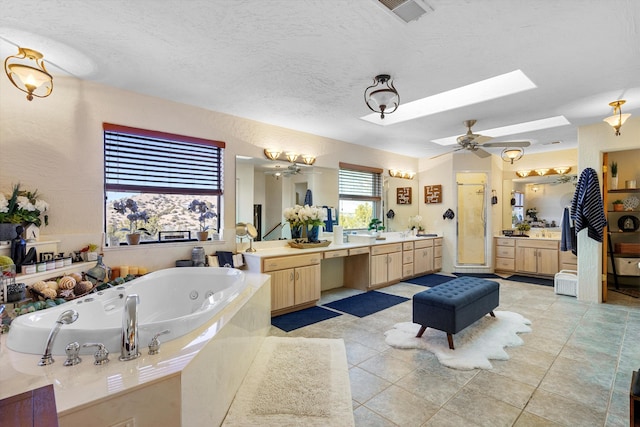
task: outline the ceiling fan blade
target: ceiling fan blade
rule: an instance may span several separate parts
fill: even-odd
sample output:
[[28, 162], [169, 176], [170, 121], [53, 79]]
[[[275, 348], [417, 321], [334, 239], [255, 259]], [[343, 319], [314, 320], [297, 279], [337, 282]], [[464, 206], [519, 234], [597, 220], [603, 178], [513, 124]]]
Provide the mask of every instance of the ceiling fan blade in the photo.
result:
[[477, 148], [473, 150], [470, 150], [475, 154], [481, 158], [485, 158], [490, 156], [492, 155], [488, 152], [480, 148]]
[[498, 142], [492, 143], [482, 144], [483, 147], [526, 147], [530, 146], [531, 143], [528, 141], [508, 141], [506, 142]]
[[450, 154], [464, 149], [464, 147], [462, 147], [454, 150], [443, 153], [440, 154], [429, 158], [430, 159], [434, 159], [443, 156], [447, 154]]
[[493, 138], [488, 136], [480, 135], [478, 135], [477, 137], [473, 139], [473, 142], [477, 144], [483, 144], [483, 143], [491, 140], [495, 138]]

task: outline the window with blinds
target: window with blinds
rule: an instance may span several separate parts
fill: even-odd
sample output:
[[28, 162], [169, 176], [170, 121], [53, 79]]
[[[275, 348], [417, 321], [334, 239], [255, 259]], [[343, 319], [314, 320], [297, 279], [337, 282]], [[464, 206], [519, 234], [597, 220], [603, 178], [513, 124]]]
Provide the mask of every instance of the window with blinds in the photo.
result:
[[340, 163], [339, 176], [339, 201], [340, 205], [339, 222], [346, 230], [361, 229], [367, 229], [368, 225], [372, 218], [378, 217], [381, 210], [382, 192], [382, 169], [368, 167], [364, 166]]
[[[203, 139], [104, 123], [104, 140], [105, 216], [106, 220], [105, 229], [110, 247], [123, 244], [126, 234], [131, 234], [135, 228], [144, 230], [142, 244], [170, 240], [193, 240], [199, 231], [208, 231], [208, 238], [215, 238], [219, 226], [218, 214], [223, 192], [223, 170], [224, 142]], [[122, 206], [127, 206], [123, 213]], [[136, 211], [132, 212], [132, 205]]]

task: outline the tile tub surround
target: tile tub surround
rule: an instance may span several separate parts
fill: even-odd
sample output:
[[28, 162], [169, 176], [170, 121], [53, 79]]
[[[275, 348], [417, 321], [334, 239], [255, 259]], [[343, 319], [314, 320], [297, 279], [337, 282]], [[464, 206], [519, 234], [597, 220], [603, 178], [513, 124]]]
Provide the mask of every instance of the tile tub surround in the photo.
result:
[[[5, 347], [6, 336], [0, 336], [0, 399], [45, 385], [53, 383], [61, 426], [76, 425], [72, 422], [65, 423], [65, 416], [72, 418], [77, 411], [84, 411], [93, 403], [135, 391], [144, 387], [167, 380], [176, 375], [181, 379], [182, 425], [217, 425], [222, 421], [233, 397], [270, 327], [270, 284], [268, 275], [246, 274], [249, 287], [208, 323], [184, 336], [162, 344], [159, 355], [149, 356], [145, 347], [141, 349], [142, 356], [132, 361], [118, 362], [118, 354], [110, 354], [110, 362], [102, 367], [93, 365], [91, 356], [84, 356], [81, 364], [71, 367], [63, 367], [64, 356], [57, 356], [54, 364], [44, 367], [37, 366], [40, 356], [13, 352]], [[147, 403], [140, 406], [139, 417], [145, 417], [144, 411], [154, 411], [155, 407]]]
[[[384, 342], [384, 332], [399, 322], [411, 321], [411, 300], [364, 318], [344, 315], [287, 333], [272, 327], [271, 335], [344, 339], [350, 371], [354, 414], [356, 426], [476, 426], [480, 425], [529, 426], [629, 426], [629, 388], [632, 372], [640, 366], [640, 302], [630, 297], [611, 295], [608, 303], [602, 304], [579, 301], [572, 297], [555, 295], [552, 288], [498, 279], [501, 290], [499, 310], [507, 310], [519, 313], [532, 321], [532, 332], [520, 335], [525, 345], [506, 349], [511, 359], [506, 361], [492, 360], [493, 370], [461, 371], [443, 367], [434, 355], [426, 351], [393, 349]], [[410, 298], [425, 287], [402, 282], [378, 291]], [[352, 289], [335, 289], [323, 293], [320, 304], [357, 292]]]

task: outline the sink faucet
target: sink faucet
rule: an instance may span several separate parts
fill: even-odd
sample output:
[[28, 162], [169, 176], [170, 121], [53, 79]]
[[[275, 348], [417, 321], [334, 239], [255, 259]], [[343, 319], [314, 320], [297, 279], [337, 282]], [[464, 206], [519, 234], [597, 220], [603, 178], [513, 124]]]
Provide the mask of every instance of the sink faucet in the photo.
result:
[[45, 366], [54, 363], [54, 359], [52, 357], [52, 348], [54, 340], [59, 330], [62, 325], [70, 324], [76, 321], [79, 315], [77, 311], [72, 309], [65, 311], [59, 316], [49, 334], [45, 347], [44, 353], [41, 358], [38, 364], [40, 366]]
[[141, 355], [138, 351], [138, 312], [139, 296], [136, 294], [131, 294], [126, 297], [123, 314], [121, 340], [121, 355], [118, 360], [124, 361], [131, 360], [136, 358]]

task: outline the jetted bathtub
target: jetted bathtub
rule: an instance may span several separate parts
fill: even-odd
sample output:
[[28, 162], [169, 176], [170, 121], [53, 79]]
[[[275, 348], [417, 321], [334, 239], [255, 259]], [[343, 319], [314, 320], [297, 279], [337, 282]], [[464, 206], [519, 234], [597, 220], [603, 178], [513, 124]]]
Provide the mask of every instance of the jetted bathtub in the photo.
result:
[[[127, 295], [135, 294], [139, 295], [138, 316], [140, 351], [148, 345], [154, 335], [166, 329], [171, 332], [160, 337], [160, 341], [168, 341], [186, 334], [204, 324], [242, 292], [246, 285], [244, 272], [229, 268], [190, 267], [186, 268], [171, 268], [157, 271], [128, 282], [124, 285], [88, 295], [55, 307], [19, 316], [12, 322], [6, 345], [12, 350], [23, 353], [42, 354], [49, 332], [62, 312], [72, 308], [80, 314], [74, 323], [61, 326], [54, 343], [52, 351], [53, 355], [64, 355], [67, 344], [76, 341], [81, 345], [85, 343], [103, 343], [111, 354], [120, 353], [123, 307]], [[82, 349], [81, 354], [92, 354], [95, 348]]]

